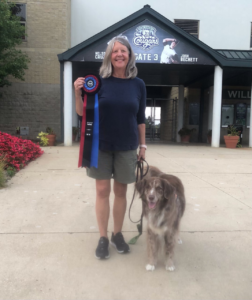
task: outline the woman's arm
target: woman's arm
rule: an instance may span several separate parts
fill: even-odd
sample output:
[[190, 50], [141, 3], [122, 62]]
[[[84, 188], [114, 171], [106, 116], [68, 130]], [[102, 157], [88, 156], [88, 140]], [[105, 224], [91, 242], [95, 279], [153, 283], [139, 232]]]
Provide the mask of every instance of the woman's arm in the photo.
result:
[[[138, 129], [139, 145], [145, 145], [145, 118], [146, 100], [146, 88], [144, 83], [142, 80], [141, 89], [141, 97], [139, 106], [139, 110], [137, 116]], [[138, 160], [143, 159], [145, 159], [145, 154], [146, 148], [142, 147], [139, 148]]]
[[85, 78], [81, 77], [79, 77], [74, 83], [75, 93], [76, 109], [76, 113], [80, 116], [84, 115], [83, 114], [83, 102], [81, 96], [81, 87], [82, 89], [84, 82], [85, 84]]

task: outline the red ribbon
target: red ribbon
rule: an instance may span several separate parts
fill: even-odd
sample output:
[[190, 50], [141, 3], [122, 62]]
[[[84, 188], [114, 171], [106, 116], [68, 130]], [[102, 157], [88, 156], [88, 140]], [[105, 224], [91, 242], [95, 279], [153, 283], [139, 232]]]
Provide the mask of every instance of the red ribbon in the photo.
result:
[[83, 102], [84, 100], [83, 109], [82, 124], [81, 135], [80, 145], [79, 158], [78, 167], [81, 167], [82, 165], [83, 153], [84, 147], [85, 135], [86, 119], [86, 112], [87, 98], [87, 94], [84, 94], [84, 97]]

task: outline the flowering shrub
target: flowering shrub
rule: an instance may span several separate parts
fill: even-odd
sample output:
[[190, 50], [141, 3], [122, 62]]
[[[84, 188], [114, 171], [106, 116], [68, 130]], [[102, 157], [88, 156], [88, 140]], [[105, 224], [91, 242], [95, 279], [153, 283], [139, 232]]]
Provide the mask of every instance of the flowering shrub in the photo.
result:
[[24, 140], [17, 137], [12, 136], [6, 133], [0, 132], [0, 156], [4, 157], [5, 164], [5, 168], [14, 167], [17, 171], [21, 168], [27, 165], [29, 161], [35, 160], [36, 158], [41, 156], [44, 152], [39, 146], [40, 145], [35, 144], [29, 140]]
[[42, 132], [40, 132], [37, 137], [39, 140], [40, 138], [40, 145], [43, 146], [48, 146], [49, 142], [49, 139], [47, 137], [48, 133]]

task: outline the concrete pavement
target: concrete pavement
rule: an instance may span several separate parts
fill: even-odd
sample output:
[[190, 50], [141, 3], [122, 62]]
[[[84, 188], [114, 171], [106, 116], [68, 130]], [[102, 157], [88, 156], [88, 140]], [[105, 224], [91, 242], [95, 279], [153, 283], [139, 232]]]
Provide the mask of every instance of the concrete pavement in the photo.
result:
[[[131, 253], [127, 255], [120, 255], [110, 246], [110, 259], [103, 261], [96, 260], [94, 253], [99, 237], [94, 210], [95, 200], [95, 188], [94, 181], [86, 176], [85, 169], [77, 169], [78, 151], [78, 143], [71, 147], [60, 146], [44, 148], [45, 153], [18, 173], [8, 184], [5, 189], [0, 190], [0, 299], [32, 299], [69, 299], [172, 299], [247, 300], [252, 299], [252, 233], [252, 150], [243, 148], [239, 149], [213, 148], [207, 146], [154, 144], [148, 145], [147, 158], [148, 163], [159, 167], [162, 171], [176, 175], [182, 180], [185, 186], [187, 205], [181, 228], [182, 245], [178, 245], [175, 251], [175, 272], [166, 271], [161, 260], [154, 272], [145, 271], [146, 256], [145, 233], [131, 249]], [[126, 215], [123, 231], [126, 241], [136, 235], [136, 225], [131, 223]], [[141, 213], [141, 202], [136, 199], [132, 211], [132, 219], [137, 220]], [[133, 183], [128, 190], [128, 204], [132, 198]], [[112, 217], [109, 224], [109, 232], [113, 229]]]

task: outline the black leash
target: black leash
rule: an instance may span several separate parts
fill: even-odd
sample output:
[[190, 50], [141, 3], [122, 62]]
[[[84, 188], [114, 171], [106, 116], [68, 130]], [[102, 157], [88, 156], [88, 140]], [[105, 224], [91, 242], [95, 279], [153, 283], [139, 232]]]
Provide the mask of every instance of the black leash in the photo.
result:
[[[127, 243], [131, 244], [135, 244], [137, 240], [142, 234], [143, 213], [143, 202], [142, 205], [142, 212], [140, 220], [136, 221], [134, 221], [132, 220], [130, 215], [131, 207], [132, 207], [135, 196], [136, 190], [136, 186], [134, 189], [133, 197], [130, 205], [129, 212], [129, 218], [132, 223], [136, 223], [140, 222], [141, 223], [137, 224], [137, 227], [139, 234], [133, 238]], [[149, 166], [147, 162], [143, 159], [141, 159], [141, 160], [137, 162], [137, 166], [136, 183], [137, 183], [139, 179], [139, 177], [141, 181], [145, 175], [148, 173], [149, 169]], [[147, 169], [145, 173], [143, 175], [143, 162], [145, 162], [147, 166]]]

